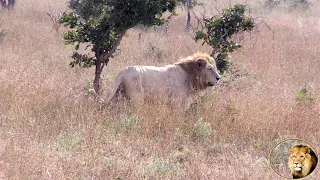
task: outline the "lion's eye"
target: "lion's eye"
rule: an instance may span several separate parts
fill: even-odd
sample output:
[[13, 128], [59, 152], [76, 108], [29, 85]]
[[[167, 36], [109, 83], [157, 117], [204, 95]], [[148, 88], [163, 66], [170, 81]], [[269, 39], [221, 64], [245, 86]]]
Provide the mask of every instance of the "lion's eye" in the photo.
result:
[[301, 156], [299, 157], [303, 158], [303, 156]]

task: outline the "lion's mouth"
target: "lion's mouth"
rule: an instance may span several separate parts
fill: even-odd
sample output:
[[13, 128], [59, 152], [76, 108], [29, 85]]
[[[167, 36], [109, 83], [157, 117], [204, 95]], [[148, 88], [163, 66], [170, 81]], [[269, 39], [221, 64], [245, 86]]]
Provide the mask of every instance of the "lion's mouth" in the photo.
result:
[[214, 83], [213, 82], [209, 82], [208, 81], [207, 86], [214, 86]]
[[301, 171], [303, 169], [300, 167], [295, 167], [295, 169], [294, 167], [295, 171]]

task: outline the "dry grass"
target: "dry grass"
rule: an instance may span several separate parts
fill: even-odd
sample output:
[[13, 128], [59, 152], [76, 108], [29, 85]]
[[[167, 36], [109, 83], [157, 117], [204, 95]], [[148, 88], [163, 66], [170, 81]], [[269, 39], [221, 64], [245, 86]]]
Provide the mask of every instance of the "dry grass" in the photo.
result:
[[[268, 153], [275, 144], [286, 138], [302, 138], [313, 144], [316, 150], [320, 151], [320, 112], [319, 91], [320, 63], [318, 59], [320, 38], [318, 2], [308, 11], [298, 11], [294, 13], [276, 10], [264, 15], [265, 19], [272, 31], [262, 24], [257, 32], [251, 36], [244, 36], [243, 53], [234, 53], [232, 57], [241, 75], [232, 81], [233, 74], [224, 76], [224, 85], [216, 88], [214, 92], [201, 100], [197, 110], [199, 114], [192, 116], [178, 116], [165, 107], [158, 107], [147, 105], [131, 115], [125, 115], [117, 121], [109, 120], [107, 114], [93, 98], [88, 95], [86, 90], [91, 84], [93, 77], [93, 69], [68, 68], [72, 47], [65, 46], [61, 38], [62, 28], [58, 34], [52, 27], [52, 23], [46, 13], [50, 11], [56, 13], [65, 11], [66, 1], [61, 0], [50, 5], [46, 2], [32, 0], [25, 6], [19, 0], [14, 11], [0, 11], [0, 30], [5, 29], [5, 37], [0, 45], [0, 179], [185, 179], [281, 179], [268, 165]], [[115, 75], [124, 67], [130, 65], [161, 65], [173, 63], [180, 58], [198, 51], [209, 52], [210, 48], [194, 43], [190, 34], [185, 32], [185, 13], [180, 11], [178, 16], [171, 21], [167, 33], [164, 27], [155, 28], [159, 30], [136, 28], [128, 32], [129, 36], [122, 41], [120, 51], [103, 72], [104, 97], [111, 91]], [[297, 100], [297, 92], [305, 86], [315, 100]], [[219, 8], [228, 6], [229, 2], [216, 4], [212, 1], [207, 0], [208, 13], [216, 13], [215, 4]], [[261, 2], [253, 1], [254, 13], [261, 14]], [[310, 179], [320, 177], [320, 171], [316, 170]]]

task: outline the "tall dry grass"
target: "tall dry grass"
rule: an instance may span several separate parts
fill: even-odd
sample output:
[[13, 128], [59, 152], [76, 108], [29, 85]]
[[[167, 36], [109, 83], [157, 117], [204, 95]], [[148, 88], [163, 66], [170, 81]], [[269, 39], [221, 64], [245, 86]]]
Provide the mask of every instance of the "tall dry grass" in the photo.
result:
[[[198, 102], [197, 113], [189, 116], [179, 116], [166, 107], [146, 105], [132, 114], [123, 115], [117, 121], [111, 121], [107, 114], [86, 90], [90, 88], [94, 73], [93, 69], [68, 68], [72, 47], [64, 45], [61, 37], [64, 27], [57, 33], [52, 27], [52, 23], [46, 12], [58, 13], [66, 10], [66, 1], [61, 0], [54, 3], [32, 0], [25, 4], [19, 1], [13, 11], [0, 11], [0, 29], [5, 29], [5, 37], [0, 44], [0, 143], [0, 179], [186, 179], [281, 179], [268, 165], [268, 153], [277, 142], [287, 138], [302, 138], [313, 144], [316, 150], [320, 151], [319, 98], [320, 77], [318, 56], [319, 48], [319, 4], [315, 1], [313, 6], [307, 11], [288, 12], [280, 8], [267, 14], [260, 8], [264, 1], [252, 1], [253, 16], [263, 14], [265, 22], [271, 27], [272, 31], [263, 23], [251, 36], [245, 34], [243, 42], [243, 52], [237, 52], [232, 55], [234, 62], [233, 73], [225, 75], [221, 84], [213, 93], [203, 98]], [[135, 28], [129, 31], [120, 46], [120, 52], [112, 59], [103, 73], [103, 96], [105, 97], [111, 92], [115, 75], [124, 67], [130, 65], [165, 65], [198, 51], [210, 52], [210, 48], [194, 42], [191, 33], [185, 33], [185, 12], [179, 10], [179, 15], [170, 22], [167, 31], [164, 26], [153, 29]], [[207, 13], [217, 13], [215, 6], [219, 9], [229, 6], [229, 2], [205, 1]], [[298, 91], [305, 86], [315, 100], [297, 100]], [[320, 177], [320, 171], [316, 170], [310, 179]], [[196, 26], [195, 18], [192, 25]]]

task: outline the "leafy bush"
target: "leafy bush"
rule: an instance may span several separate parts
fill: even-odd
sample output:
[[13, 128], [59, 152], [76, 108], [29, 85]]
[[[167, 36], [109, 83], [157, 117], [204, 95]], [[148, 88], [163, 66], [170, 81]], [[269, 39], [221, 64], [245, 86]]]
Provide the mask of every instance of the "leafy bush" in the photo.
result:
[[5, 36], [5, 30], [0, 30], [0, 44], [2, 42]]
[[221, 16], [214, 16], [208, 19], [204, 17], [204, 27], [200, 30], [196, 32], [196, 41], [203, 40], [203, 44], [207, 44], [213, 48], [211, 55], [216, 59], [217, 67], [220, 71], [222, 73], [228, 69], [230, 62], [228, 59], [228, 54], [233, 52], [233, 51], [238, 49], [242, 46], [231, 39], [232, 36], [240, 32], [250, 31], [254, 28], [254, 23], [253, 19], [244, 15], [246, 10], [246, 6], [242, 4], [236, 4], [233, 8], [223, 9], [223, 12]]
[[264, 6], [270, 9], [270, 10], [277, 6], [281, 3], [281, 0], [266, 0], [264, 4]]
[[271, 10], [277, 6], [279, 6], [281, 4], [287, 5], [289, 11], [300, 8], [301, 9], [308, 9], [310, 7], [311, 3], [307, 0], [266, 0], [264, 4], [265, 7], [269, 8], [269, 10]]
[[172, 168], [168, 160], [167, 159], [155, 157], [151, 163], [149, 165], [149, 170], [150, 170], [152, 174], [165, 175], [170, 174], [172, 170]]
[[123, 116], [121, 117], [120, 118], [120, 119], [118, 123], [118, 129], [126, 132], [130, 131], [137, 130], [141, 129], [141, 125], [139, 120], [138, 117], [134, 116]]
[[[307, 0], [287, 0], [288, 1], [289, 5], [289, 11], [296, 9], [307, 9], [309, 8], [311, 3]], [[285, 0], [283, 0], [285, 1], [287, 1]]]
[[315, 99], [313, 95], [309, 92], [308, 93], [307, 87], [304, 87], [300, 89], [297, 94], [297, 97], [296, 97], [298, 101], [306, 101], [304, 100], [310, 101], [314, 101]]
[[[155, 179], [168, 179], [164, 177], [173, 177], [181, 175], [183, 172], [184, 174], [185, 164], [184, 166], [186, 156], [179, 153], [180, 154], [175, 154], [170, 158], [163, 158], [156, 156], [152, 158], [148, 165], [148, 170], [149, 176], [153, 176], [158, 177]], [[177, 160], [176, 162], [174, 161]]]
[[212, 132], [212, 128], [210, 123], [204, 122], [202, 118], [199, 118], [199, 119], [195, 124], [193, 128], [193, 136], [195, 140], [201, 140], [199, 139], [209, 138], [207, 137], [211, 136]]
[[60, 151], [64, 152], [71, 151], [76, 151], [80, 149], [83, 142], [83, 133], [79, 131], [78, 131], [71, 134], [59, 134], [57, 138], [56, 139]]

